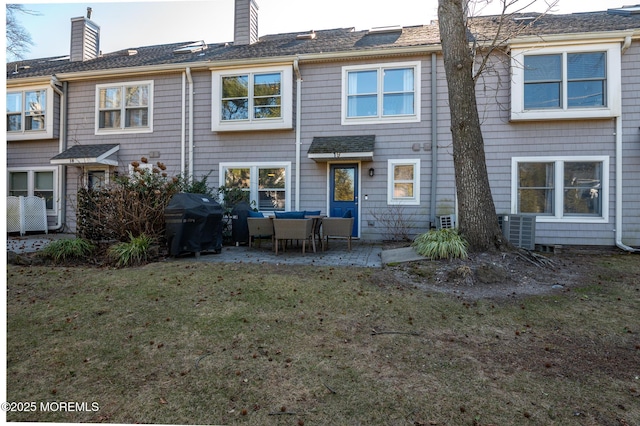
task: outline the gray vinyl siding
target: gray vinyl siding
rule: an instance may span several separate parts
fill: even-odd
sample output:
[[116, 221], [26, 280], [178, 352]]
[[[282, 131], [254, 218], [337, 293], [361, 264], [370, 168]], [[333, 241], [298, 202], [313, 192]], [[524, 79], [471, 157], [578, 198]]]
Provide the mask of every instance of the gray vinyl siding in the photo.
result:
[[[315, 64], [305, 64], [301, 69], [302, 79], [301, 153], [301, 197], [300, 204], [302, 209], [321, 209], [326, 212], [328, 200], [328, 163], [309, 160], [307, 152], [314, 137], [339, 136], [375, 135], [374, 161], [361, 161], [360, 166], [360, 217], [360, 238], [368, 240], [379, 240], [389, 233], [375, 216], [392, 211], [400, 211], [411, 224], [411, 235], [426, 232], [430, 227], [429, 208], [430, 174], [431, 152], [422, 150], [416, 152], [412, 150], [413, 143], [431, 145], [430, 124], [430, 62], [420, 58], [405, 57], [395, 60], [372, 60], [365, 62], [343, 62]], [[342, 79], [342, 67], [363, 64], [380, 64], [421, 60], [422, 114], [420, 123], [348, 125], [341, 125]], [[421, 206], [387, 206], [387, 159], [413, 159], [421, 159]], [[375, 168], [374, 178], [368, 175], [368, 168]], [[358, 162], [339, 159], [333, 162]]]
[[[115, 79], [99, 81], [79, 82], [70, 85], [68, 120], [69, 124], [68, 145], [85, 144], [120, 143], [120, 149], [118, 155], [121, 171], [125, 171], [130, 161], [139, 160], [141, 156], [149, 157], [151, 151], [160, 151], [160, 158], [150, 158], [150, 160], [163, 162], [167, 165], [169, 173], [180, 173], [180, 148], [182, 91], [180, 74], [170, 74], [158, 76]], [[146, 81], [152, 79], [154, 83], [153, 122], [153, 133], [147, 133], [95, 134], [96, 84], [117, 83], [132, 81]]]

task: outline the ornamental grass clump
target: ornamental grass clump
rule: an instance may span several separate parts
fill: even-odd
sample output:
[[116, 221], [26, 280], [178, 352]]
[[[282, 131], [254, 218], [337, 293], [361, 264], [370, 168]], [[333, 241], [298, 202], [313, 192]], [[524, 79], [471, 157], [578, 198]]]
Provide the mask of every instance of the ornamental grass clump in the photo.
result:
[[463, 259], [467, 257], [467, 252], [468, 244], [464, 238], [458, 234], [457, 229], [453, 228], [443, 228], [445, 229], [432, 230], [416, 237], [412, 245], [420, 255], [433, 259], [448, 259], [459, 258]]
[[59, 239], [48, 244], [42, 251], [42, 255], [47, 258], [51, 259], [56, 263], [60, 263], [74, 259], [84, 259], [88, 257], [92, 254], [96, 247], [86, 239], [80, 238], [74, 238], [70, 239]]
[[154, 241], [152, 237], [142, 234], [136, 237], [129, 233], [129, 242], [119, 242], [109, 248], [108, 253], [109, 258], [112, 259], [117, 267], [123, 267], [140, 265], [147, 262], [151, 257], [151, 251]]

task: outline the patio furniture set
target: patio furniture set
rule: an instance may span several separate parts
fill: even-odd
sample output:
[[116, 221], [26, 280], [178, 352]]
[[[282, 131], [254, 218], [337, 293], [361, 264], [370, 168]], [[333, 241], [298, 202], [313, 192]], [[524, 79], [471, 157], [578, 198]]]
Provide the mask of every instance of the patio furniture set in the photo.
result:
[[265, 239], [271, 239], [273, 249], [278, 255], [280, 243], [284, 253], [287, 241], [302, 241], [302, 253], [305, 254], [308, 242], [315, 254], [316, 250], [316, 239], [321, 243], [322, 251], [328, 248], [329, 238], [346, 238], [348, 249], [351, 250], [351, 240], [354, 218], [329, 217], [322, 215], [318, 212], [286, 212], [282, 213], [276, 212], [275, 216], [267, 217], [258, 217], [261, 213], [250, 215], [247, 219], [249, 234], [249, 244], [250, 248], [253, 242]]

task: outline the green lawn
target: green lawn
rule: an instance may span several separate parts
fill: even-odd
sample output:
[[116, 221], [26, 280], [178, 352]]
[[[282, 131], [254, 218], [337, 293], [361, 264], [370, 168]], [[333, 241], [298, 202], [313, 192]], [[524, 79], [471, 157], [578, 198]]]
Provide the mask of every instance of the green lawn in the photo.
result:
[[36, 402], [34, 412], [7, 412], [8, 421], [284, 425], [405, 425], [639, 425], [640, 419], [640, 263], [637, 256], [616, 256], [600, 261], [603, 274], [578, 289], [554, 295], [514, 300], [472, 302], [420, 291], [389, 279], [382, 270], [371, 269], [179, 262], [158, 263], [131, 269], [113, 269], [9, 266], [7, 272], [7, 401]]

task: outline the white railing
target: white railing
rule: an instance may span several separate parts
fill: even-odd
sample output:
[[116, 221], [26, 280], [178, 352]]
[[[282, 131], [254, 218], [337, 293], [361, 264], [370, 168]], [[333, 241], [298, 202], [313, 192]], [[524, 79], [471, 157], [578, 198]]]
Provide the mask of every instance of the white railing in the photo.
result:
[[22, 235], [29, 231], [43, 231], [48, 234], [46, 204], [45, 199], [37, 196], [7, 196], [7, 232], [18, 232]]

